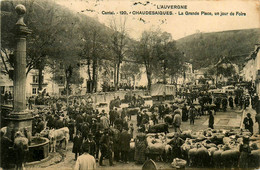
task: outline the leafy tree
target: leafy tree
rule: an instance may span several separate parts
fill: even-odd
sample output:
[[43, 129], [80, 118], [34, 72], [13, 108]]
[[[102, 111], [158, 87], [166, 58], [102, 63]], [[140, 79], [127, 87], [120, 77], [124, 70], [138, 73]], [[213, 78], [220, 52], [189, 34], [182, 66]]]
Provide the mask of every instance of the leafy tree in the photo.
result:
[[28, 28], [32, 30], [32, 34], [28, 36], [27, 41], [27, 54], [26, 58], [27, 64], [27, 70], [26, 75], [33, 69], [39, 69], [39, 89], [43, 88], [42, 87], [42, 72], [46, 64], [47, 59], [52, 57], [55, 53], [55, 48], [57, 47], [53, 48], [57, 35], [63, 31], [62, 26], [64, 21], [64, 17], [60, 14], [65, 10], [55, 4], [55, 2], [51, 0], [25, 0], [21, 1], [3, 1], [1, 4], [1, 11], [4, 11], [4, 15], [2, 15], [1, 20], [2, 21], [1, 28], [1, 58], [4, 65], [4, 73], [10, 74], [13, 66], [13, 61], [12, 57], [14, 53], [15, 47], [15, 34], [13, 30], [17, 19], [17, 16], [15, 11], [15, 7], [19, 2], [25, 5], [27, 9], [27, 12], [25, 16], [25, 23], [27, 24]]
[[121, 68], [121, 74], [125, 75], [123, 76], [125, 77], [129, 80], [127, 81], [131, 81], [132, 80], [133, 82], [134, 87], [135, 85], [136, 80], [140, 80], [141, 76], [141, 72], [142, 73], [140, 69], [140, 65], [136, 63], [131, 62], [127, 62], [123, 64]]
[[148, 83], [148, 89], [150, 89], [152, 81], [152, 77], [159, 78], [163, 77], [163, 83], [167, 83], [166, 81], [167, 77], [171, 77], [171, 83], [173, 83], [173, 80], [177, 81], [177, 78], [181, 72], [182, 73], [185, 68], [183, 66], [184, 61], [183, 60], [183, 54], [178, 50], [176, 46], [176, 42], [172, 39], [170, 34], [165, 32], [162, 33], [160, 30], [155, 31], [143, 31], [140, 42], [136, 45], [136, 55], [137, 61], [139, 60], [145, 65]]
[[[104, 27], [105, 26], [90, 23], [83, 20], [81, 22], [80, 29], [80, 33], [83, 38], [82, 37], [81, 46], [81, 50], [80, 54], [81, 58], [82, 59], [86, 61], [82, 63], [85, 65], [86, 63], [87, 67], [88, 79], [91, 82], [92, 86], [91, 92], [96, 92], [97, 88], [98, 72], [98, 70], [104, 66], [103, 63], [105, 63], [101, 60], [107, 59], [111, 54], [109, 53], [108, 46], [108, 35]], [[91, 66], [92, 64], [92, 68], [90, 68]], [[92, 75], [91, 73], [92, 70]]]
[[136, 57], [136, 61], [144, 64], [146, 72], [148, 84], [148, 90], [150, 90], [152, 82], [153, 66], [154, 66], [156, 62], [155, 49], [156, 51], [155, 47], [157, 42], [157, 33], [152, 31], [144, 31], [141, 36], [140, 42], [135, 45], [134, 48], [134, 56]]
[[79, 34], [78, 34], [80, 26], [78, 24], [80, 20], [76, 15], [72, 15], [70, 11], [67, 11], [63, 10], [65, 11], [60, 11], [59, 15], [63, 17], [64, 17], [62, 25], [60, 27], [61, 32], [58, 34], [56, 36], [54, 43], [55, 48], [54, 48], [52, 57], [48, 60], [48, 64], [51, 68], [53, 75], [53, 80], [58, 82], [60, 81], [60, 77], [63, 77], [63, 83], [64, 83], [67, 94], [67, 96], [70, 92], [70, 88], [71, 84], [78, 84], [78, 85], [83, 83], [83, 79], [81, 78], [79, 74], [80, 64], [80, 56], [79, 58], [80, 49], [79, 45], [81, 38]]
[[118, 23], [114, 20], [111, 21], [110, 27], [113, 31], [111, 37], [111, 48], [115, 57], [114, 60], [115, 64], [114, 77], [115, 75], [114, 80], [115, 90], [118, 90], [119, 77], [120, 71], [120, 66], [126, 54], [127, 50], [127, 45], [129, 41], [129, 38], [127, 37], [126, 24], [126, 19], [120, 19], [120, 22]]
[[170, 75], [171, 79], [171, 84], [173, 84], [177, 85], [177, 80], [180, 75], [184, 74], [185, 69], [187, 69], [184, 62], [183, 57], [183, 53], [177, 49], [175, 41], [173, 41], [169, 43], [168, 54], [168, 73]]

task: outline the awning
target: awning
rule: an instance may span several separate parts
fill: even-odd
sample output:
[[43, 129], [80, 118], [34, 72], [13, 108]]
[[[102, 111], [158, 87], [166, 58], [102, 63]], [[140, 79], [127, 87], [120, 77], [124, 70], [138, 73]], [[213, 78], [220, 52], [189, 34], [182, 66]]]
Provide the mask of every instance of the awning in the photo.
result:
[[155, 96], [170, 95], [175, 95], [175, 86], [173, 85], [157, 84], [153, 84], [151, 87], [151, 96]]

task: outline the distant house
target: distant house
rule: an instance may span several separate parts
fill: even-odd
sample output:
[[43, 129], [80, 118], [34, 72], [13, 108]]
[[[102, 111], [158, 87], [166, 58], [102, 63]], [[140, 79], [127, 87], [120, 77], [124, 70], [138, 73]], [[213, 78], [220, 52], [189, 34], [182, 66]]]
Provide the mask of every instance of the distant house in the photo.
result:
[[13, 82], [9, 77], [8, 75], [2, 74], [0, 72], [0, 89], [2, 95], [3, 93], [4, 95], [5, 91], [10, 92], [8, 91], [13, 92]]
[[186, 69], [185, 70], [183, 73], [183, 74], [180, 75], [177, 80], [177, 85], [180, 86], [180, 85], [189, 83], [194, 81], [194, 77], [193, 68], [191, 63], [186, 63], [188, 62], [184, 63]]
[[244, 81], [250, 81], [255, 85], [258, 96], [260, 96], [260, 54], [259, 50], [260, 48], [260, 44], [256, 44], [255, 46], [255, 50], [246, 58], [246, 62], [240, 75], [242, 76]]
[[[45, 70], [43, 70], [43, 78], [42, 89], [46, 89], [46, 92], [50, 94], [51, 95], [60, 95], [61, 93], [64, 89], [64, 81], [62, 81], [59, 83], [53, 81], [52, 78], [53, 75], [50, 71], [49, 73], [49, 68], [45, 68]], [[39, 81], [39, 74], [37, 69], [32, 69], [28, 74], [26, 78], [26, 96], [33, 96], [37, 95], [39, 91], [38, 87]], [[10, 79], [8, 75], [1, 73], [0, 74], [0, 84], [1, 94], [4, 94], [6, 90], [8, 92], [10, 91], [13, 95], [13, 80]]]

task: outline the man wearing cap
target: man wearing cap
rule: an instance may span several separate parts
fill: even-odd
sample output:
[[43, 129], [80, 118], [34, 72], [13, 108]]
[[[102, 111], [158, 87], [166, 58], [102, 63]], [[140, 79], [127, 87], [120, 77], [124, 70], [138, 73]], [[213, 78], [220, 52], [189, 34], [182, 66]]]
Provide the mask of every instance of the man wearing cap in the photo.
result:
[[82, 148], [84, 153], [80, 156], [78, 157], [76, 162], [75, 167], [74, 169], [77, 170], [83, 170], [96, 169], [96, 162], [94, 157], [88, 153], [89, 151], [89, 147], [87, 145], [83, 145], [83, 147]]
[[244, 118], [243, 123], [245, 127], [245, 129], [248, 129], [253, 135], [253, 119], [252, 121], [251, 114], [249, 113], [246, 114], [248, 115]]

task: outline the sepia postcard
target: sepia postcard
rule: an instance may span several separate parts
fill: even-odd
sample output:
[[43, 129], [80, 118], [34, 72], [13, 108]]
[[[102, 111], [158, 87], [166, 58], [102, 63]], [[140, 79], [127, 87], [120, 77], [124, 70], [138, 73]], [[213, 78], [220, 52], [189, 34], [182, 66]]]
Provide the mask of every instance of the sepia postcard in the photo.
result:
[[143, 169], [213, 169], [234, 168], [244, 169], [249, 168], [260, 169], [260, 99], [260, 0], [76, 0], [1, 0], [1, 48], [0, 71], [1, 156], [0, 169]]

